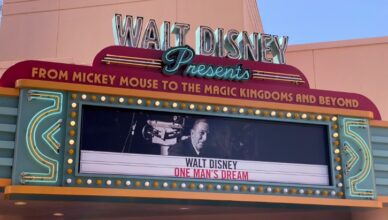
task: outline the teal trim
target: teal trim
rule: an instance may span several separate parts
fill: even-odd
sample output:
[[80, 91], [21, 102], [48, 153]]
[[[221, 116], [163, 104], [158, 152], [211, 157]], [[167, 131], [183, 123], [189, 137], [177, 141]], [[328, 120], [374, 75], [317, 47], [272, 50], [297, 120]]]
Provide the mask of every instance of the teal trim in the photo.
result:
[[16, 116], [4, 115], [0, 115], [0, 124], [7, 124], [16, 125], [17, 119], [17, 117]]
[[16, 130], [16, 125], [6, 124], [0, 124], [0, 132], [5, 132], [14, 133]]
[[4, 96], [0, 96], [0, 104], [1, 102], [0, 106], [3, 107], [13, 107], [18, 108], [18, 105], [19, 97]]
[[379, 143], [388, 144], [388, 137], [378, 136], [372, 136], [371, 138], [371, 142], [374, 143]]
[[388, 164], [375, 164], [374, 166], [375, 170], [380, 171], [388, 171]]
[[[373, 152], [372, 152], [374, 157], [388, 157], [388, 151], [382, 150], [373, 150]], [[373, 146], [373, 143], [372, 144]]]
[[0, 178], [10, 178], [12, 175], [12, 167], [10, 166], [0, 166]]
[[371, 127], [370, 131], [371, 133], [371, 138], [373, 153], [374, 162], [374, 166], [376, 181], [376, 188], [378, 195], [388, 195], [388, 128], [376, 127]]
[[10, 178], [12, 174], [12, 171], [14, 159], [15, 137], [17, 117], [18, 115], [18, 105], [19, 97], [0, 96], [0, 178]]
[[5, 158], [13, 158], [14, 154], [14, 149], [1, 149], [0, 147], [0, 157]]
[[376, 178], [376, 184], [380, 185], [384, 185], [388, 186], [388, 178]]
[[15, 145], [15, 142], [13, 141], [0, 141], [0, 149], [14, 149]]
[[371, 136], [373, 137], [380, 136], [385, 137], [383, 136], [388, 136], [388, 128], [378, 127], [370, 127], [371, 129]]
[[4, 115], [17, 116], [17, 108], [4, 107], [0, 107], [0, 115]]
[[0, 157], [0, 166], [12, 166], [13, 162], [13, 159], [12, 158], [8, 158]]
[[0, 140], [9, 141], [15, 141], [15, 133], [3, 132], [0, 131]]

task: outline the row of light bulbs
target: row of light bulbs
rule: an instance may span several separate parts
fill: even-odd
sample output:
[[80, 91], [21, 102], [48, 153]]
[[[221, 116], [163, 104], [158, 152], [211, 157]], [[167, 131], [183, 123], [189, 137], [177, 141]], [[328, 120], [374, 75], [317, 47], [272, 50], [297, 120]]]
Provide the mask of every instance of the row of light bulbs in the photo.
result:
[[[257, 187], [253, 186], [248, 187], [235, 185], [232, 187], [226, 184], [225, 185], [217, 184], [214, 188], [218, 191], [227, 190], [242, 191], [275, 193], [308, 195], [339, 196], [343, 196], [343, 191], [338, 192], [334, 190], [322, 190], [317, 189], [313, 190], [309, 189], [284, 188], [276, 187], [274, 188], [269, 186], [265, 188], [262, 186]], [[203, 105], [206, 111], [218, 111], [220, 110], [225, 113], [230, 112], [244, 114], [247, 112], [251, 114], [258, 115], [264, 114], [266, 116], [276, 117], [277, 116], [281, 117], [284, 116], [283, 112], [269, 111], [263, 111], [259, 109], [251, 110], [253, 109], [239, 108], [233, 107], [223, 106], [222, 109], [217, 106], [198, 104], [193, 103], [189, 104], [181, 103], [180, 105], [183, 109], [187, 107], [191, 110], [203, 110]], [[161, 102], [156, 99], [153, 103], [154, 107], [171, 107], [175, 109], [179, 107], [179, 104], [175, 102], [170, 103], [166, 101]], [[185, 188], [204, 190], [206, 185], [202, 183], [198, 184], [192, 183], [188, 185], [185, 183], [180, 183], [180, 189], [187, 189]], [[128, 104], [132, 104], [143, 105], [145, 102], [147, 106], [151, 106], [153, 101], [149, 100], [128, 98]], [[339, 119], [335, 116], [329, 117], [330, 116], [315, 115], [311, 114], [310, 119], [331, 121], [335, 122]], [[301, 113], [303, 114], [287, 112], [285, 115], [288, 118], [296, 117], [294, 118], [308, 119], [308, 113]], [[98, 101], [105, 102], [108, 100], [106, 96], [102, 96], [90, 95], [90, 99], [93, 101]], [[159, 188], [159, 183], [155, 182], [151, 185], [150, 181], [145, 181], [143, 186], [147, 188], [152, 187]], [[125, 98], [121, 97], [117, 98], [112, 96], [109, 99], [110, 102], [115, 102], [117, 99], [120, 104], [125, 104]], [[162, 184], [162, 188], [176, 188], [178, 187], [176, 183], [169, 184], [167, 181]], [[73, 130], [76, 125], [76, 113], [71, 115], [73, 119], [68, 123]], [[77, 102], [72, 102], [70, 107], [74, 110], [78, 108]], [[67, 164], [72, 166], [74, 162], [73, 158], [67, 158]], [[75, 146], [75, 141], [72, 137], [68, 142], [71, 147]], [[83, 180], [79, 178], [75, 180], [75, 184], [79, 185], [83, 184]], [[125, 186], [129, 187], [133, 184], [129, 179], [124, 182]], [[85, 183], [88, 185], [92, 185], [94, 180], [88, 178]], [[70, 185], [74, 183], [72, 178], [67, 178], [66, 183]], [[88, 100], [88, 95], [82, 93], [81, 100]], [[104, 182], [108, 186], [112, 186], [112, 180], [109, 179]], [[141, 181], [135, 181], [135, 187], [142, 187]], [[339, 136], [338, 132], [334, 132], [332, 135], [333, 138], [338, 138]], [[209, 190], [213, 190], [213, 185], [209, 183], [206, 188]], [[94, 181], [98, 185], [102, 185], [104, 181], [100, 180]], [[338, 171], [342, 170], [342, 166], [338, 165], [334, 168]], [[122, 184], [122, 180], [116, 180], [116, 185], [118, 186]], [[70, 148], [69, 152], [70, 156], [74, 155], [74, 150]], [[344, 185], [340, 182], [336, 186], [341, 189]], [[334, 150], [334, 154], [339, 154], [340, 150], [338, 148]], [[73, 170], [70, 167], [67, 171], [68, 174], [72, 174]], [[72, 99], [77, 99], [78, 94], [72, 94]]]

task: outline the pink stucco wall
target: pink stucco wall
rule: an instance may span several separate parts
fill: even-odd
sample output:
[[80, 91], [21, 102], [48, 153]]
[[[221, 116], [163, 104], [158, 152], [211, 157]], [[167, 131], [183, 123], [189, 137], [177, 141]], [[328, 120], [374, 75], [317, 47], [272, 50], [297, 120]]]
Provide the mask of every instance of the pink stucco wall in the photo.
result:
[[91, 64], [94, 56], [101, 49], [114, 44], [112, 29], [112, 18], [116, 12], [124, 15], [143, 16], [146, 23], [150, 19], [155, 19], [159, 26], [164, 21], [187, 23], [191, 25], [190, 35], [188, 35], [188, 43], [195, 47], [195, 29], [202, 24], [214, 28], [221, 27], [225, 29], [232, 29], [261, 32], [262, 26], [255, 0], [141, 0], [57, 0], [4, 0], [3, 18], [0, 28], [0, 75], [11, 64], [21, 60], [30, 59], [38, 59], [51, 60], [82, 64]]
[[[251, 32], [263, 32], [260, 17], [254, 0], [81, 0], [4, 0], [3, 18], [0, 28], [0, 75], [10, 66], [19, 61], [27, 59], [39, 59], [60, 62], [83, 64], [91, 64], [94, 56], [99, 50], [114, 43], [111, 25], [111, 20], [114, 13], [118, 13], [144, 17], [146, 21], [152, 18], [160, 24], [164, 21], [191, 23], [191, 34], [188, 43], [194, 47], [194, 36], [195, 28], [201, 25], [217, 28], [244, 30]], [[388, 37], [293, 46], [289, 46], [287, 54], [287, 63], [298, 67], [307, 77], [312, 88], [353, 92], [364, 95], [372, 100], [380, 110], [383, 119], [388, 121], [388, 103], [386, 96], [388, 89]], [[234, 219], [243, 217], [245, 219], [345, 219], [385, 219], [387, 208], [375, 210], [350, 210], [335, 212], [298, 209], [277, 213], [276, 209], [260, 211], [253, 213], [238, 213], [229, 216], [224, 214], [200, 215], [204, 219]], [[166, 216], [171, 219], [178, 219], [178, 216]], [[187, 215], [197, 218], [198, 214]]]
[[388, 94], [388, 37], [383, 37], [379, 38], [374, 38], [355, 40], [310, 44], [289, 46], [287, 53], [287, 63], [298, 67], [308, 78], [311, 87], [320, 89], [350, 92], [362, 94], [372, 100], [377, 106], [380, 111], [383, 120], [388, 120], [388, 102], [385, 94]]

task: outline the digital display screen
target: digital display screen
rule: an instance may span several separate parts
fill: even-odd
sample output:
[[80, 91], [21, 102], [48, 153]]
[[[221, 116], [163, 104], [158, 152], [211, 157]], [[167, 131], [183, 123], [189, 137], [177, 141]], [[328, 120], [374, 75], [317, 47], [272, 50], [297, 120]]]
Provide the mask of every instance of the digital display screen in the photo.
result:
[[237, 118], [169, 112], [155, 111], [88, 105], [82, 105], [80, 140], [80, 173], [93, 174], [145, 176], [240, 181], [251, 181], [277, 183], [325, 185], [330, 185], [330, 175], [328, 125]]

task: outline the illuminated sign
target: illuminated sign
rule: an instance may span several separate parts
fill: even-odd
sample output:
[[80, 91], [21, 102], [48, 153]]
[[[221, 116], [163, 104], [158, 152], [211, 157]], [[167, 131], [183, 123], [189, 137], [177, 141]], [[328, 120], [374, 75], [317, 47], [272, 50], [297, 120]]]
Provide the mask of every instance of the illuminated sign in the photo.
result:
[[194, 56], [194, 52], [191, 48], [187, 46], [177, 47], [171, 48], [164, 52], [162, 57], [163, 63], [163, 67], [162, 72], [168, 75], [172, 75], [178, 72], [178, 70], [186, 66], [187, 66], [183, 72], [183, 75], [188, 76], [196, 76], [198, 77], [219, 79], [226, 80], [245, 81], [251, 78], [251, 74], [249, 70], [243, 70], [242, 65], [238, 65], [234, 67], [227, 67], [210, 65], [200, 64], [192, 64]]
[[167, 76], [163, 72], [163, 51], [113, 46], [104, 49], [97, 54], [92, 66], [77, 66], [39, 61], [26, 61], [10, 68], [3, 74], [0, 85], [8, 87], [14, 86], [18, 79], [29, 79], [81, 84], [88, 85], [101, 86], [149, 91], [173, 93], [211, 97], [230, 98], [247, 101], [258, 101], [276, 103], [280, 105], [289, 104], [298, 106], [325, 107], [343, 109], [372, 111], [374, 119], [379, 119], [380, 115], [375, 105], [367, 98], [359, 94], [323, 90], [311, 89], [305, 76], [297, 69], [291, 66], [283, 64], [273, 64], [220, 58], [196, 55], [193, 59], [191, 71], [197, 70], [196, 75], [203, 75], [198, 73], [199, 67], [203, 69], [217, 70], [216, 66], [226, 69], [232, 67], [234, 73], [240, 67], [245, 72], [239, 72], [242, 80], [250, 71], [251, 75], [250, 79], [238, 84], [235, 80], [220, 80], [216, 77], [212, 78], [200, 77], [186, 77], [183, 70], [177, 70], [181, 73]]
[[[287, 47], [288, 37], [284, 36], [283, 37], [255, 32], [249, 35], [246, 31], [239, 32], [233, 29], [226, 31], [220, 27], [215, 30], [206, 26], [199, 26], [196, 31], [196, 53], [200, 55], [222, 57], [237, 59], [258, 61], [266, 63], [285, 64], [285, 54]], [[130, 15], [126, 15], [124, 19], [121, 14], [116, 14], [113, 18], [113, 32], [116, 45], [132, 47], [139, 47], [147, 49], [162, 50], [168, 50], [171, 46], [171, 34], [175, 35], [175, 46], [186, 46], [186, 36], [190, 30], [190, 25], [183, 23], [176, 23], [171, 27], [170, 22], [164, 21], [159, 33], [155, 19], [150, 19], [143, 32], [143, 17], [138, 17], [135, 19]]]
[[[251, 196], [247, 201], [277, 196], [287, 203], [294, 200], [287, 197], [303, 197], [314, 202], [305, 204], [337, 205], [341, 201], [345, 205], [351, 206], [357, 203], [354, 199], [363, 200], [361, 206], [376, 198], [372, 153], [370, 144], [369, 119], [380, 119], [379, 111], [370, 99], [358, 94], [312, 89], [303, 73], [294, 67], [288, 65], [197, 55], [189, 46], [167, 47], [164, 51], [118, 46], [107, 47], [97, 54], [91, 66], [87, 66], [39, 61], [25, 61], [14, 65], [5, 72], [0, 80], [1, 90], [7, 92], [16, 85], [19, 92], [16, 110], [7, 114], [18, 114], [17, 120], [3, 120], [17, 124], [3, 126], [16, 134], [2, 137], [15, 144], [14, 161], [24, 161], [12, 164], [12, 185], [62, 186], [66, 189], [87, 187], [91, 196], [120, 191], [120, 196], [132, 191], [149, 193], [158, 198], [169, 198], [182, 199], [174, 196], [184, 194], [184, 199], [197, 199], [200, 194], [211, 200], [214, 195], [222, 197], [226, 195]], [[140, 42], [140, 21], [138, 17], [138, 24], [130, 28], [129, 43]], [[152, 23], [142, 43], [147, 47], [157, 42]], [[184, 35], [186, 25], [182, 25], [176, 36]], [[111, 188], [119, 191], [110, 191], [105, 188]], [[167, 194], [157, 197], [160, 192]], [[7, 106], [3, 111], [10, 111]]]
[[317, 124], [311, 123], [292, 123], [213, 116], [139, 110], [123, 108], [113, 108], [97, 106], [91, 103], [82, 105], [82, 115], [80, 137], [80, 173], [86, 174], [125, 175], [171, 177], [220, 180], [253, 181], [321, 185], [329, 185], [331, 179], [329, 174], [330, 161], [329, 163], [328, 123]]

